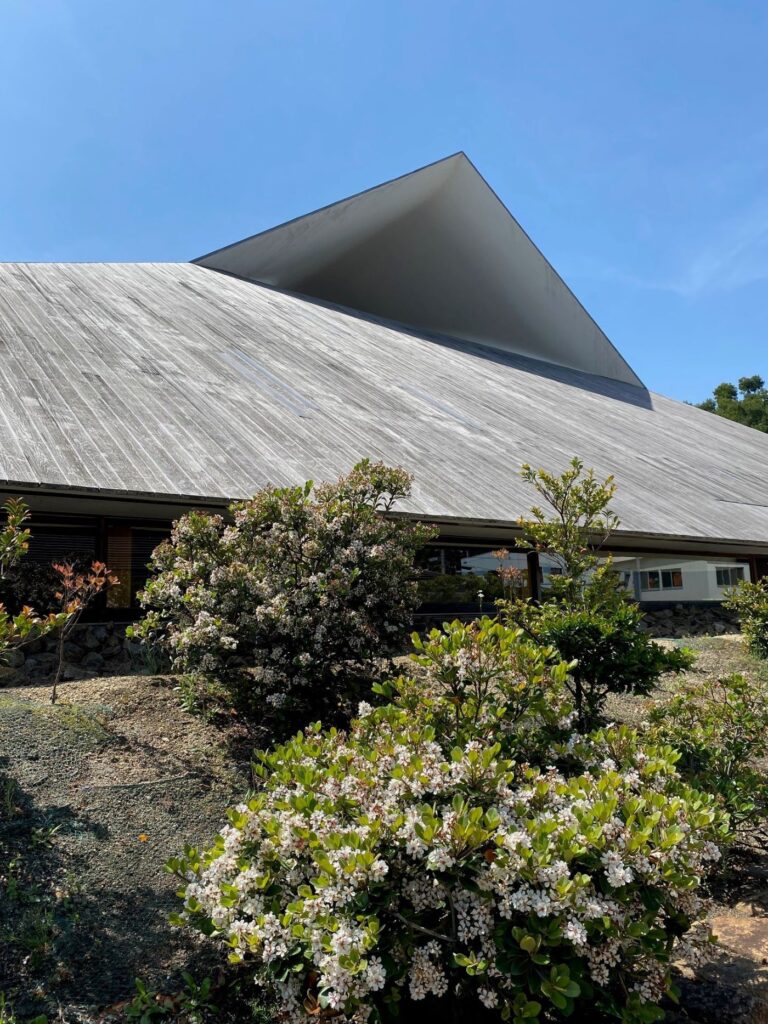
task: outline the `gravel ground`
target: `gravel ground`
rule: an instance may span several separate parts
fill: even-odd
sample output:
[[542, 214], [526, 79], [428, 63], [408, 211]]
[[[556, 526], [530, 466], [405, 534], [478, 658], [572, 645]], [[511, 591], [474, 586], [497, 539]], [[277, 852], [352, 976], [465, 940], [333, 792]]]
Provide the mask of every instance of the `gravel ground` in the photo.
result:
[[248, 763], [236, 762], [241, 753], [236, 730], [220, 730], [184, 712], [170, 681], [145, 677], [91, 679], [64, 684], [58, 705], [50, 706], [48, 687], [19, 687], [0, 690], [0, 872], [6, 883], [0, 891], [0, 990], [13, 998], [18, 1015], [61, 1010], [64, 1021], [96, 1020], [91, 1011], [131, 996], [136, 975], [158, 984], [190, 960], [185, 937], [168, 926], [167, 915], [177, 906], [175, 879], [164, 871], [164, 863], [187, 843], [208, 844], [223, 823], [223, 808], [243, 795], [249, 783]]
[[[661, 645], [683, 647], [693, 650], [696, 659], [690, 675], [717, 679], [733, 673], [740, 673], [751, 679], [768, 683], [768, 663], [761, 663], [747, 652], [741, 634], [725, 634], [715, 637], [698, 637], [670, 640], [657, 640]], [[620, 695], [611, 695], [607, 701], [606, 713], [610, 719], [632, 725], [645, 723], [649, 698]], [[662, 678], [660, 686], [652, 696], [657, 700], [666, 692], [673, 693], [679, 677], [670, 675]]]

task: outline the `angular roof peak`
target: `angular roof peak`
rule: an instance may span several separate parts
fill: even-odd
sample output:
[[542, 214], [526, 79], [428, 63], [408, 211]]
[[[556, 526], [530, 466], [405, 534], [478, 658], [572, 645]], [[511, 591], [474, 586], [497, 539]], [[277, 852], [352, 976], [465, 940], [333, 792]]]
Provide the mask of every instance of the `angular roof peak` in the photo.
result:
[[541, 253], [462, 151], [425, 167], [194, 260], [199, 265], [428, 331], [509, 351], [642, 387], [642, 382]]

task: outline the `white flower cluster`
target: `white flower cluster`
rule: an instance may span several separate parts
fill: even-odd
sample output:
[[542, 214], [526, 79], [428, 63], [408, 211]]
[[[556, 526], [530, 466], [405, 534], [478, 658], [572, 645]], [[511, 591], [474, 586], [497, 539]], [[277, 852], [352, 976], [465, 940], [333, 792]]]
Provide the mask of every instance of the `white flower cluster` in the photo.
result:
[[266, 488], [249, 501], [231, 506], [234, 523], [226, 525], [222, 517], [193, 512], [176, 522], [170, 541], [160, 546], [153, 556], [153, 575], [139, 599], [150, 611], [136, 631], [164, 643], [177, 669], [229, 683], [239, 675], [266, 694], [310, 690], [314, 682], [322, 694], [339, 666], [364, 664], [395, 651], [409, 627], [418, 598], [412, 572], [415, 553], [435, 533], [429, 526], [383, 517], [377, 511], [409, 493], [410, 479], [403, 471], [365, 462], [336, 484], [315, 488]]
[[[395, 705], [373, 710], [367, 706], [349, 736], [312, 730], [265, 759], [263, 790], [250, 803], [236, 807], [215, 846], [205, 856], [191, 855], [176, 865], [186, 882], [184, 918], [211, 923], [235, 956], [255, 961], [262, 971], [278, 977], [293, 969], [295, 982], [280, 988], [286, 1020], [304, 1020], [307, 998], [355, 1020], [388, 988], [404, 987], [412, 999], [441, 996], [460, 978], [486, 1008], [510, 1003], [525, 984], [531, 957], [543, 944], [555, 962], [574, 964], [598, 986], [649, 1001], [658, 1000], [667, 983], [666, 969], [641, 944], [642, 928], [666, 932], [671, 913], [702, 916], [695, 884], [717, 852], [712, 829], [714, 813], [704, 799], [683, 788], [670, 764], [657, 757], [618, 760], [569, 776], [554, 768], [513, 767], [495, 747], [469, 742], [460, 750], [444, 751], [430, 730]], [[519, 949], [520, 968], [512, 973], [500, 963], [499, 934], [514, 934], [529, 936]], [[456, 956], [483, 967], [457, 977]], [[643, 897], [647, 891], [663, 894], [654, 917]]]

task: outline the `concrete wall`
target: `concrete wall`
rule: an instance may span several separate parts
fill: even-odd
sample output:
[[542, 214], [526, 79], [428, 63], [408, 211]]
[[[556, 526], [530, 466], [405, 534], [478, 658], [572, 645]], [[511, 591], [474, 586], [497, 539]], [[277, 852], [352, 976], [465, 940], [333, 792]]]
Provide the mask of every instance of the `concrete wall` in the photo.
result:
[[[621, 558], [616, 560], [616, 567], [624, 572], [632, 571], [631, 586], [637, 599], [644, 603], [720, 602], [726, 597], [729, 588], [717, 586], [717, 568], [739, 566], [743, 567], [745, 580], [751, 579], [749, 564], [732, 559], [712, 560], [683, 560], [679, 558], [646, 556], [639, 558]], [[677, 569], [682, 570], [683, 588], [661, 589], [657, 591], [644, 590], [640, 588], [639, 574], [643, 572], [668, 570]]]

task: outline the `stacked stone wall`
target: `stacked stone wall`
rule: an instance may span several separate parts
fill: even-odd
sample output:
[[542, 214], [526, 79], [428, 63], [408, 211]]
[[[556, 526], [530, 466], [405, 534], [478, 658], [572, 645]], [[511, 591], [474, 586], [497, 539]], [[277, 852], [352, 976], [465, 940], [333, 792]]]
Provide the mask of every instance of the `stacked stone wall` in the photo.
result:
[[[65, 645], [63, 678], [68, 680], [90, 677], [161, 671], [166, 668], [143, 643], [125, 637], [126, 623], [79, 624]], [[642, 629], [653, 637], [715, 636], [739, 631], [738, 621], [733, 614], [717, 604], [671, 604], [663, 607], [645, 607]], [[50, 680], [56, 669], [58, 640], [55, 634], [6, 653], [5, 665], [0, 667], [0, 683], [43, 682]], [[420, 629], [437, 625], [450, 615], [445, 613], [433, 622], [417, 622]], [[468, 613], [460, 617], [472, 618], [477, 613]]]
[[[153, 666], [148, 652], [143, 643], [126, 638], [126, 623], [105, 622], [101, 623], [82, 623], [75, 627], [64, 646], [64, 665], [63, 678], [69, 680], [94, 676], [123, 675], [151, 670]], [[58, 636], [53, 634], [6, 653], [5, 664], [0, 670], [0, 681], [25, 682], [43, 682], [53, 678], [58, 658]]]

